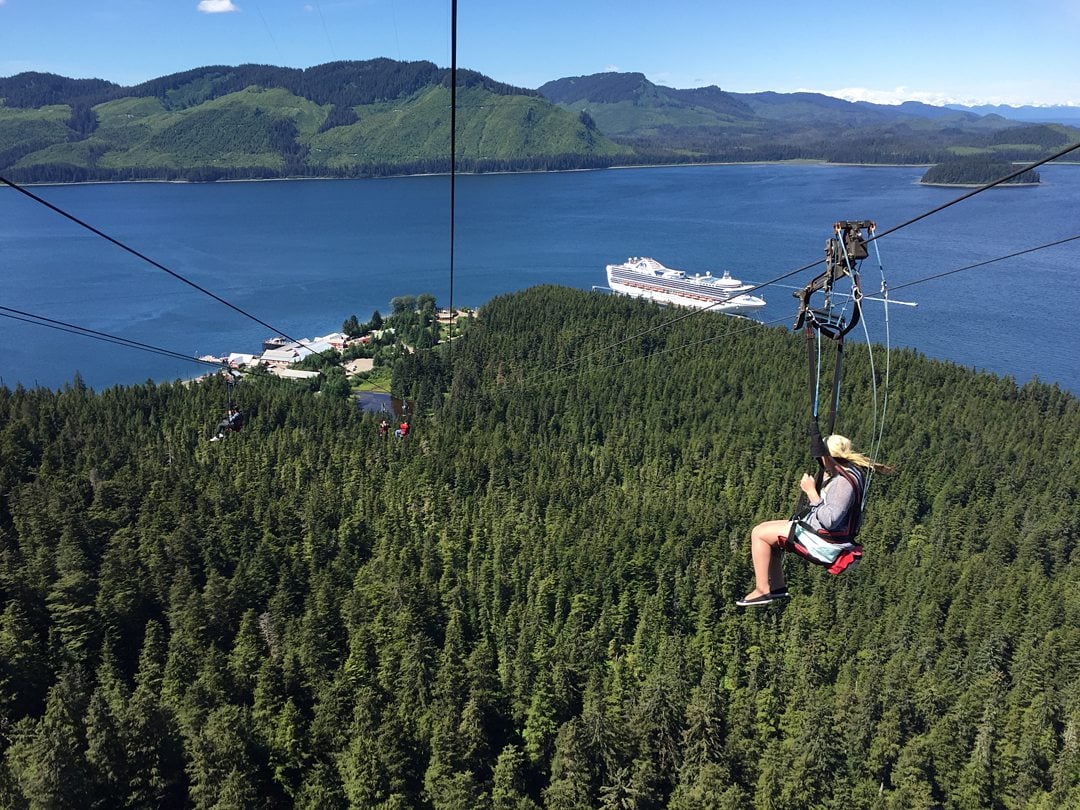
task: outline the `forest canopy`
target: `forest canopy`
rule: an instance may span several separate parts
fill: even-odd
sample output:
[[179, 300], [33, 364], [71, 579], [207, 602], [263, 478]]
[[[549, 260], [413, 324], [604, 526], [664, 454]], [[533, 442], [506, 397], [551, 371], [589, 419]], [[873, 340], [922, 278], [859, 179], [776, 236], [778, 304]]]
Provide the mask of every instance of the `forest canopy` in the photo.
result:
[[[0, 807], [243, 807], [518, 808], [1066, 807], [1080, 805], [1080, 604], [1077, 554], [1080, 408], [1075, 397], [1037, 381], [1023, 385], [903, 351], [893, 358], [891, 414], [881, 456], [900, 472], [875, 481], [862, 535], [867, 554], [859, 570], [838, 578], [789, 558], [790, 604], [744, 613], [731, 603], [750, 583], [747, 535], [755, 521], [789, 514], [807, 457], [802, 342], [788, 333], [706, 313], [678, 321], [649, 303], [545, 286], [491, 301], [462, 338], [399, 359], [393, 387], [412, 401], [408, 438], [379, 437], [378, 416], [263, 376], [246, 380], [233, 392], [248, 417], [244, 430], [212, 445], [208, 436], [228, 401], [224, 383], [147, 385], [93, 392], [76, 382], [61, 391], [0, 388]], [[849, 350], [840, 420], [843, 431], [864, 447], [871, 417], [866, 351]]]

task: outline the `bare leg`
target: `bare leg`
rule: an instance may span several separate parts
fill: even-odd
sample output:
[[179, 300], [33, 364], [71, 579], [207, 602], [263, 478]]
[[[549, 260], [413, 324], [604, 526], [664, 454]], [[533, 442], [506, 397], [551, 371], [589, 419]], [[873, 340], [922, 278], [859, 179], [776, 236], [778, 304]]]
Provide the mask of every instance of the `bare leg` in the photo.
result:
[[751, 534], [751, 553], [755, 574], [755, 590], [748, 594], [747, 598], [757, 597], [786, 587], [783, 573], [781, 552], [778, 547], [779, 537], [786, 537], [791, 527], [791, 522], [786, 520], [775, 520], [763, 522], [754, 527]]

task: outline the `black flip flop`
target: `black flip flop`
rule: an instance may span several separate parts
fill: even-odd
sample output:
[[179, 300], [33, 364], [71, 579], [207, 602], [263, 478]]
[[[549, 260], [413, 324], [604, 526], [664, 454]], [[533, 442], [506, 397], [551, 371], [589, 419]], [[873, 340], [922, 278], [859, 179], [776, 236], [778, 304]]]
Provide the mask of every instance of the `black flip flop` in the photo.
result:
[[764, 594], [757, 597], [740, 599], [735, 601], [736, 606], [747, 607], [766, 606], [776, 600], [776, 596], [771, 593], [767, 594]]

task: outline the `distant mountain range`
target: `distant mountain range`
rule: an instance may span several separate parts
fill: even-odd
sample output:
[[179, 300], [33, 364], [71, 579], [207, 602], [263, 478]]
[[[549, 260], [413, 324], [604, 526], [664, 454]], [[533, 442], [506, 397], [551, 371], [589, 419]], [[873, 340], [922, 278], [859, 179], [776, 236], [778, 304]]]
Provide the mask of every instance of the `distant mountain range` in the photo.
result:
[[602, 73], [586, 76], [561, 79], [543, 84], [539, 89], [541, 95], [562, 106], [588, 108], [603, 131], [610, 134], [640, 135], [652, 128], [706, 124], [772, 121], [789, 121], [804, 124], [836, 123], [851, 127], [868, 126], [921, 118], [963, 125], [978, 122], [980, 115], [913, 102], [895, 106], [846, 101], [816, 93], [788, 93], [762, 92], [745, 94], [724, 91], [714, 86], [691, 89], [675, 89], [653, 84], [641, 73]]
[[1036, 123], [1055, 123], [1073, 125], [1080, 125], [1080, 106], [1053, 105], [1041, 106], [1027, 105], [1021, 106], [999, 105], [981, 105], [975, 106], [945, 105], [950, 109], [975, 113], [981, 115], [998, 115], [1009, 120]]
[[[357, 62], [336, 62], [302, 70], [255, 65], [206, 67], [158, 78], [130, 88], [99, 80], [30, 73], [0, 79], [0, 171], [12, 180], [46, 182], [140, 179], [206, 180], [304, 176], [349, 177], [447, 171], [450, 166], [450, 71], [430, 63], [377, 59]], [[653, 84], [640, 73], [607, 73], [554, 80], [536, 90], [514, 87], [468, 70], [457, 72], [457, 166], [462, 171], [551, 170], [662, 162], [813, 160], [877, 163], [935, 163], [956, 154], [978, 154], [1000, 160], [1030, 160], [1080, 138], [1080, 131], [1057, 122], [1036, 124], [1007, 118], [1000, 113], [909, 103], [894, 106], [845, 101], [816, 93], [730, 93], [717, 87], [675, 89]]]
[[1045, 155], [1047, 151], [1080, 139], [1080, 131], [1058, 124], [1033, 125], [1008, 119], [996, 113], [985, 114], [912, 102], [896, 105], [850, 102], [816, 93], [732, 93], [716, 87], [674, 89], [653, 84], [642, 73], [605, 73], [555, 80], [539, 87], [540, 94], [567, 110], [588, 112], [601, 132], [634, 149], [639, 156], [650, 155], [661, 161], [683, 154], [708, 155], [727, 160], [815, 159], [841, 162], [934, 164], [957, 155], [983, 154], [990, 158], [1022, 161]]

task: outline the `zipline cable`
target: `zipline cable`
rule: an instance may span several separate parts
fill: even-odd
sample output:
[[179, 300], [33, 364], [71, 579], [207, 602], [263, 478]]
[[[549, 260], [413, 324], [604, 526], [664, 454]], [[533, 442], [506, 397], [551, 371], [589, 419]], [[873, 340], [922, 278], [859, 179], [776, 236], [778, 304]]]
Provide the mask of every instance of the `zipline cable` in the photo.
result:
[[[889, 393], [891, 349], [891, 336], [889, 314], [889, 290], [886, 280], [883, 265], [877, 243], [873, 242], [881, 279], [881, 292], [884, 302], [884, 316], [885, 344], [886, 348], [881, 416], [880, 423], [877, 422], [876, 411], [877, 404], [876, 397], [874, 402], [875, 410], [874, 427], [876, 435], [872, 432], [872, 438], [870, 458], [876, 460], [883, 440], [889, 397]], [[862, 504], [865, 506], [874, 469], [871, 467], [863, 492]], [[870, 340], [865, 320], [863, 326], [868, 348], [870, 345]], [[876, 380], [874, 373], [871, 353], [871, 378]]]
[[457, 27], [458, 17], [457, 0], [451, 0], [451, 58], [450, 91], [451, 99], [450, 122], [450, 185], [449, 260], [449, 321], [447, 355], [447, 364], [449, 371], [449, 387], [453, 386], [453, 336], [455, 319], [454, 300], [456, 185], [457, 145], [456, 141], [457, 119]]
[[0, 182], [8, 186], [89, 231], [142, 260], [262, 326], [298, 345], [303, 345], [303, 342], [290, 337], [287, 333], [273, 326], [240, 307], [230, 302], [126, 244], [33, 193], [5, 177], [0, 176]]
[[1080, 240], [1080, 234], [1075, 235], [1015, 252], [1010, 254], [986, 260], [912, 281], [890, 288], [891, 292], [945, 277], [957, 273], [977, 268], [1008, 259], [1017, 257], [1045, 249]]
[[[82, 337], [93, 339], [148, 353], [208, 366], [218, 371], [230, 369], [225, 363], [218, 361], [211, 361], [131, 339], [118, 336], [35, 314], [7, 307], [0, 306], [0, 317], [48, 328]], [[379, 393], [392, 393], [377, 383], [371, 383], [371, 389]]]
[[[334, 61], [337, 61], [336, 51], [327, 26], [319, 0], [313, 0], [316, 9], [325, 35], [330, 49], [331, 55]], [[396, 37], [396, 21], [395, 23], [395, 39]]]
[[224, 366], [221, 362], [213, 362], [164, 348], [57, 320], [11, 308], [0, 306], [0, 316], [77, 335], [115, 344], [172, 358], [210, 366], [220, 369]]

